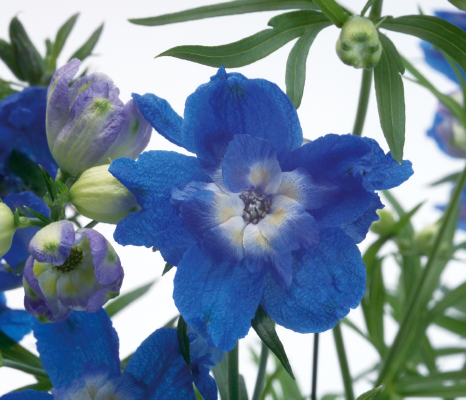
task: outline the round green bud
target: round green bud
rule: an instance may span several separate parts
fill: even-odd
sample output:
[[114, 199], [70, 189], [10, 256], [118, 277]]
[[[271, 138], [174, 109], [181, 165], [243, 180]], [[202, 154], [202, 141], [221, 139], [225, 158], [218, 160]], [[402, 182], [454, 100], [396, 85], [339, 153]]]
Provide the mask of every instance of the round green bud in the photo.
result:
[[2, 258], [9, 250], [11, 246], [14, 234], [16, 230], [14, 220], [14, 216], [11, 210], [7, 205], [0, 201], [0, 258]]
[[379, 61], [382, 53], [382, 46], [379, 39], [377, 30], [372, 21], [366, 18], [358, 16], [352, 16], [343, 26], [339, 38], [336, 44], [336, 51], [342, 62], [355, 68], [373, 69]]
[[109, 165], [104, 165], [91, 168], [82, 173], [78, 179], [72, 186], [69, 192], [69, 200], [82, 215], [100, 222], [116, 224], [130, 213], [139, 209], [136, 199], [132, 193], [124, 186], [108, 171]]
[[435, 238], [438, 232], [439, 228], [438, 224], [434, 224], [426, 227], [419, 232], [415, 234], [414, 239], [414, 248], [418, 254], [424, 255], [428, 255], [430, 252], [434, 243]]
[[376, 211], [379, 216], [379, 220], [371, 224], [370, 230], [375, 233], [381, 235], [385, 235], [391, 232], [396, 222], [391, 212], [385, 209], [381, 209]]

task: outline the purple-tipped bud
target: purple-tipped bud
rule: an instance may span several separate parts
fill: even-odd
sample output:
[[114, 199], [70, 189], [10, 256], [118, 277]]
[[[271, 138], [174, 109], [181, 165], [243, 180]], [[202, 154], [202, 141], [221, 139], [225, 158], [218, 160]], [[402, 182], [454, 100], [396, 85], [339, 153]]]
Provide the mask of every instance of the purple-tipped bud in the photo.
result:
[[52, 154], [64, 174], [75, 177], [89, 168], [109, 163], [108, 158], [113, 159], [123, 157], [136, 158], [145, 148], [150, 138], [151, 128], [141, 115], [135, 103], [131, 99], [125, 106], [119, 98], [119, 90], [108, 76], [99, 72], [77, 79], [70, 88], [69, 84], [79, 69], [80, 61], [74, 58], [68, 64], [57, 70], [52, 79], [48, 89], [46, 123], [48, 143]]
[[[31, 242], [30, 251], [31, 255], [25, 265], [23, 283], [25, 290], [25, 309], [41, 322], [56, 322], [67, 318], [72, 310], [94, 312], [98, 310], [110, 299], [118, 296], [124, 275], [118, 255], [108, 241], [97, 231], [90, 229], [81, 229], [74, 233], [72, 222], [67, 221], [60, 221], [47, 226], [37, 233]], [[73, 233], [72, 238], [68, 234]]]

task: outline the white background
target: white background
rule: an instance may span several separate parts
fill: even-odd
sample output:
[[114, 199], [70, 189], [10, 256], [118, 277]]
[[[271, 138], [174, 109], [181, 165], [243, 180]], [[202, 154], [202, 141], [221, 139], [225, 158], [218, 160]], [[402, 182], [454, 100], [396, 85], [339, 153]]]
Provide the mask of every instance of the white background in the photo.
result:
[[[164, 56], [154, 60], [156, 55], [174, 46], [188, 44], [219, 45], [236, 41], [266, 28], [268, 19], [281, 12], [269, 12], [217, 18], [158, 27], [143, 27], [130, 24], [128, 18], [148, 17], [213, 3], [208, 0], [174, 1], [150, 0], [83, 0], [76, 2], [57, 0], [0, 0], [0, 38], [8, 39], [8, 22], [17, 14], [41, 53], [45, 54], [44, 40], [49, 37], [53, 39], [59, 26], [75, 12], [82, 13], [58, 61], [60, 67], [104, 20], [105, 28], [95, 51], [96, 56], [86, 60], [85, 67], [108, 74], [121, 90], [121, 99], [126, 103], [132, 93], [153, 93], [168, 100], [175, 110], [182, 116], [186, 97], [215, 73], [216, 69]], [[313, 139], [328, 133], [347, 133], [352, 130], [360, 86], [361, 72], [342, 64], [333, 50], [340, 30], [332, 26], [319, 34], [313, 45], [308, 59], [306, 87], [303, 100], [298, 112], [305, 138]], [[445, 203], [449, 195], [449, 186], [428, 189], [428, 183], [461, 169], [464, 161], [452, 159], [440, 152], [433, 141], [424, 134], [432, 122], [437, 101], [425, 89], [405, 80], [405, 90], [407, 115], [405, 157], [413, 162], [415, 174], [407, 183], [393, 191], [407, 209], [424, 200], [428, 200], [415, 218], [415, 227], [420, 228], [432, 223], [440, 216], [433, 205]], [[99, 224], [96, 229], [104, 234], [116, 248], [125, 269], [124, 293], [157, 278], [157, 283], [146, 296], [115, 317], [114, 324], [120, 338], [120, 351], [122, 358], [135, 350], [142, 340], [177, 314], [172, 298], [174, 270], [161, 278], [164, 263], [159, 254], [145, 248], [119, 246], [112, 241], [113, 226]], [[277, 331], [283, 342], [303, 394], [309, 394], [313, 334], [303, 335], [278, 327]], [[342, 392], [342, 382], [331, 331], [321, 334], [318, 385], [318, 395]], [[236, 70], [251, 78], [264, 78], [276, 83], [285, 91], [285, 64], [294, 41], [270, 56], [252, 65]], [[452, 92], [454, 84], [424, 65], [418, 39], [387, 32], [401, 52], [445, 93]], [[343, 330], [351, 371], [354, 376], [378, 360], [375, 351], [344, 326]], [[435, 9], [455, 9], [445, 0], [387, 0], [382, 14], [397, 16], [418, 13], [419, 2], [427, 15]], [[259, 349], [259, 340], [252, 329], [246, 339], [241, 341], [240, 370], [244, 375], [251, 396], [256, 376], [255, 367], [252, 363], [249, 348]], [[7, 368], [0, 368], [0, 395], [35, 381], [30, 376]], [[389, 151], [379, 125], [374, 90], [372, 92], [364, 134], [378, 140], [384, 150]], [[447, 285], [455, 285], [466, 279], [465, 263], [459, 262], [449, 267], [443, 279]], [[453, 345], [454, 338], [439, 328], [430, 328], [429, 333], [435, 344]], [[154, 132], [148, 149], [180, 150]], [[18, 289], [7, 293], [8, 304], [13, 308], [22, 308], [22, 290]], [[386, 263], [384, 273], [388, 282], [395, 283], [399, 271], [394, 264]], [[465, 360], [458, 357], [446, 359], [442, 366], [445, 370], [459, 367]], [[361, 10], [366, 0], [346, 0], [340, 2], [354, 11]], [[363, 381], [355, 386], [356, 396], [371, 388], [370, 382]], [[21, 343], [35, 353], [35, 342], [32, 335], [28, 335]], [[357, 308], [349, 317], [363, 328], [361, 312]], [[391, 341], [395, 333], [394, 324], [388, 321], [386, 340]], [[0, 73], [3, 79], [15, 79], [2, 63]], [[370, 236], [360, 247], [363, 251], [374, 238]]]

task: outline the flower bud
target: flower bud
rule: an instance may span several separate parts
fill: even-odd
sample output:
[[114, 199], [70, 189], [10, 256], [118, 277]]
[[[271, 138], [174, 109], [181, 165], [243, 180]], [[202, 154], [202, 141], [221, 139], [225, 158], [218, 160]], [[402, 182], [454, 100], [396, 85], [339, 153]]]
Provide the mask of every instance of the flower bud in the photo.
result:
[[83, 173], [70, 189], [69, 196], [70, 201], [82, 215], [100, 222], [116, 224], [130, 213], [138, 208], [136, 199], [132, 193], [124, 186], [108, 171], [109, 165], [104, 165], [91, 168]]
[[86, 170], [95, 166], [107, 164], [109, 158], [129, 157], [135, 159], [144, 149], [149, 141], [152, 128], [139, 111], [137, 104], [131, 99], [125, 106], [119, 98], [119, 90], [107, 75], [100, 73], [96, 73], [78, 78], [70, 87], [69, 84], [78, 70], [81, 63], [78, 59], [74, 59], [56, 71], [49, 86], [47, 96], [48, 100], [46, 118], [47, 140], [52, 154], [64, 174], [75, 177]]
[[2, 258], [9, 250], [11, 246], [14, 234], [16, 230], [14, 220], [14, 216], [11, 210], [7, 205], [0, 201], [0, 258]]
[[395, 223], [394, 217], [390, 211], [384, 209], [380, 209], [376, 211], [379, 216], [379, 220], [371, 224], [370, 230], [375, 233], [381, 235], [385, 235], [391, 232]]
[[377, 30], [372, 21], [366, 18], [358, 16], [352, 16], [343, 26], [339, 38], [336, 44], [336, 51], [342, 62], [355, 68], [373, 69], [379, 61], [382, 53], [382, 46], [379, 40]]
[[27, 261], [24, 269], [23, 282], [25, 290], [25, 309], [41, 322], [56, 322], [66, 319], [73, 310], [79, 311], [96, 312], [110, 299], [118, 296], [124, 275], [119, 258], [112, 246], [101, 234], [92, 229], [81, 229], [75, 232], [72, 222], [66, 221], [59, 221], [46, 226], [37, 233], [31, 241], [29, 247], [30, 256]]

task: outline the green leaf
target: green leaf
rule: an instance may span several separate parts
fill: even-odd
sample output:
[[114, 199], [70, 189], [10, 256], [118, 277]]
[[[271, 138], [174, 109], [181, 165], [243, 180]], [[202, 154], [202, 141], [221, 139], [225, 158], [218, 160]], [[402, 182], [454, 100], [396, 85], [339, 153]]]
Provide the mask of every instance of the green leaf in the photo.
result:
[[167, 273], [173, 268], [174, 268], [174, 266], [168, 263], [166, 263], [164, 269], [162, 273], [162, 277], [163, 276]]
[[157, 281], [155, 280], [138, 288], [130, 292], [120, 296], [105, 307], [105, 309], [110, 318], [112, 317], [136, 300], [138, 299], [148, 292], [148, 291], [154, 284]]
[[221, 362], [216, 365], [212, 370], [220, 395], [220, 400], [228, 400], [228, 386], [227, 363], [227, 356], [224, 356]]
[[403, 82], [398, 69], [398, 64], [392, 53], [385, 50], [384, 40], [382, 36], [380, 37], [384, 50], [382, 53], [381, 58], [374, 70], [374, 75], [377, 103], [381, 127], [394, 159], [401, 163], [403, 159], [403, 150], [405, 138], [405, 107]]
[[51, 56], [55, 61], [60, 54], [68, 37], [74, 26], [79, 15], [79, 13], [76, 13], [63, 24], [59, 29], [52, 47]]
[[69, 191], [68, 187], [62, 182], [58, 180], [55, 181], [59, 191], [60, 191], [60, 194], [65, 195], [67, 195]]
[[71, 56], [69, 60], [76, 58], [82, 61], [92, 54], [92, 52], [99, 39], [103, 29], [104, 25], [103, 23], [99, 28], [97, 28], [86, 42]]
[[[289, 374], [279, 374], [276, 379], [280, 386], [282, 394], [282, 399], [287, 400], [306, 400], [306, 397], [302, 395], [301, 391], [296, 380], [292, 379]], [[274, 356], [273, 359], [277, 368], [283, 369], [280, 362], [277, 357]]]
[[178, 315], [174, 317], [170, 320], [163, 326], [166, 328], [175, 328], [175, 324], [179, 317], [179, 315]]
[[23, 190], [32, 191], [40, 197], [42, 197], [47, 193], [47, 189], [43, 182], [42, 173], [39, 165], [32, 161], [27, 156], [15, 149], [14, 148], [8, 160], [9, 170], [22, 179], [24, 186]]
[[466, 337], [466, 319], [460, 319], [442, 315], [435, 318], [434, 323], [439, 326], [454, 333], [463, 337]]
[[27, 261], [27, 259], [21, 262], [16, 266], [13, 268], [12, 269], [13, 274], [18, 276], [22, 274], [24, 270], [25, 265]]
[[260, 338], [264, 343], [277, 357], [285, 369], [292, 378], [295, 379], [293, 372], [284, 348], [275, 330], [274, 323], [270, 317], [265, 312], [260, 304], [254, 318], [250, 323]]
[[459, 177], [461, 174], [461, 172], [457, 172], [446, 176], [445, 177], [430, 184], [431, 187], [439, 185], [445, 183], [453, 182], [457, 181]]
[[289, 55], [287, 60], [285, 80], [286, 84], [286, 93], [293, 103], [293, 104], [297, 110], [300, 106], [304, 90], [306, 75], [306, 62], [310, 48], [318, 33], [323, 29], [329, 26], [331, 22], [324, 22], [307, 29], [303, 36], [300, 37], [293, 47]]
[[54, 201], [57, 194], [57, 190], [55, 181], [45, 169], [40, 165], [39, 165], [45, 185], [46, 185], [48, 193], [49, 193], [52, 200], [53, 201]]
[[466, 11], [466, 0], [447, 0], [456, 7], [461, 10]]
[[313, 0], [314, 4], [338, 27], [341, 28], [348, 19], [349, 18], [348, 13], [344, 11], [338, 3], [334, 0]]
[[369, 400], [376, 396], [382, 387], [383, 386], [379, 386], [375, 388], [364, 393], [359, 396], [356, 400]]
[[204, 400], [203, 396], [200, 394], [194, 383], [193, 382], [193, 387], [195, 395], [195, 399], [198, 400]]
[[241, 14], [264, 11], [284, 10], [293, 9], [300, 9], [313, 10], [318, 9], [311, 0], [239, 0], [207, 6], [200, 7], [179, 12], [153, 17], [137, 19], [129, 19], [130, 23], [147, 26], [156, 26], [215, 17]]
[[12, 393], [21, 392], [27, 390], [33, 390], [46, 392], [50, 391], [53, 387], [52, 383], [48, 380], [44, 379], [42, 379], [38, 381], [40, 382], [34, 384], [25, 386], [17, 389], [11, 392]]
[[0, 38], [0, 58], [8, 67], [19, 80], [24, 80], [24, 77], [19, 66], [17, 61], [15, 47], [11, 44]]
[[435, 348], [434, 351], [436, 357], [446, 356], [455, 355], [459, 354], [466, 353], [466, 347], [449, 347], [447, 348]]
[[318, 24], [328, 22], [327, 18], [320, 12], [310, 11], [296, 11], [277, 16], [270, 20], [269, 25], [274, 29], [266, 29], [251, 36], [230, 44], [219, 46], [177, 46], [162, 53], [156, 57], [166, 56], [170, 56], [214, 67], [218, 67], [223, 66], [227, 68], [239, 67], [248, 65], [269, 55], [290, 41], [304, 34], [306, 29]]
[[24, 206], [24, 208], [41, 221], [48, 225], [54, 222], [53, 220], [33, 210], [26, 206]]
[[188, 366], [191, 372], [190, 344], [188, 333], [188, 327], [181, 314], [178, 321], [177, 330], [178, 340], [183, 358]]
[[380, 32], [378, 32], [379, 39], [382, 44], [384, 51], [385, 51], [391, 55], [397, 66], [398, 70], [400, 74], [404, 74], [405, 72], [405, 67], [401, 56], [393, 43], [387, 36]]
[[19, 69], [24, 79], [25, 80], [32, 85], [36, 85], [40, 83], [45, 67], [44, 61], [39, 53], [29, 38], [23, 26], [16, 16], [11, 20], [9, 30], [11, 43], [16, 54], [16, 58]]
[[5, 98], [11, 95], [12, 94], [17, 93], [17, 90], [13, 89], [10, 85], [10, 83], [0, 78], [0, 101]]
[[460, 28], [448, 22], [443, 19], [432, 16], [422, 15], [410, 15], [397, 18], [386, 19], [381, 26], [382, 28], [415, 36], [432, 44], [439, 49], [445, 52], [457, 62], [464, 71], [466, 71], [466, 32]]
[[367, 299], [367, 306], [362, 310], [364, 311], [367, 328], [372, 341], [380, 354], [384, 354], [385, 350], [384, 333], [384, 313], [385, 293], [385, 289], [382, 272], [382, 266], [383, 258], [376, 259], [371, 269], [371, 274], [368, 278], [367, 287], [368, 294]]
[[240, 373], [239, 378], [239, 383], [238, 381], [239, 387], [239, 400], [248, 400], [248, 395], [244, 377]]
[[4, 359], [3, 362], [3, 367], [6, 367], [18, 370], [35, 376], [39, 378], [46, 379], [48, 379], [48, 376], [46, 372], [41, 368], [33, 367], [29, 365], [20, 362], [8, 360], [9, 359]]

